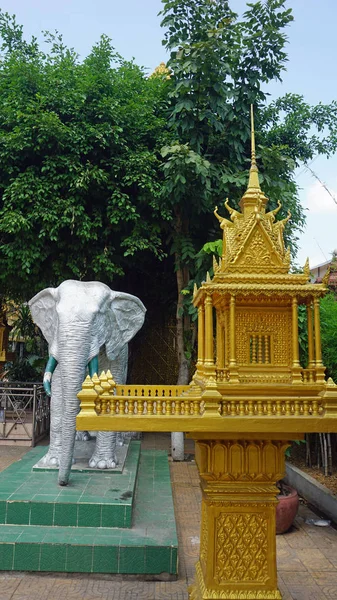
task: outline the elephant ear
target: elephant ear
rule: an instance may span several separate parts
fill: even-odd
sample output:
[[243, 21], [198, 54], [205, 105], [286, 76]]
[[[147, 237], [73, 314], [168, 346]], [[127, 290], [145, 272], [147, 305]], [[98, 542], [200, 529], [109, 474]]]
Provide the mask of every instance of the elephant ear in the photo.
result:
[[34, 323], [39, 327], [48, 343], [50, 354], [57, 359], [52, 347], [55, 340], [55, 331], [56, 333], [58, 319], [56, 309], [56, 300], [55, 298], [56, 292], [55, 288], [46, 288], [34, 296], [28, 303]]
[[131, 340], [143, 325], [145, 317], [146, 309], [141, 301], [136, 297], [129, 294], [118, 292], [111, 292], [111, 296], [110, 309], [107, 313], [107, 318], [106, 341], [105, 341], [107, 357], [111, 360], [116, 359], [120, 353], [121, 349]]

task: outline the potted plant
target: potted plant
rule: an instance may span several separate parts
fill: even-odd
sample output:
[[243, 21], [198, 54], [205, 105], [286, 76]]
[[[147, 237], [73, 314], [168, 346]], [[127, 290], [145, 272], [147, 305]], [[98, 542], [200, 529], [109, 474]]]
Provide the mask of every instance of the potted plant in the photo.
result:
[[298, 492], [294, 488], [284, 483], [282, 480], [277, 483], [277, 487], [279, 488], [280, 492], [278, 496], [278, 503], [276, 507], [276, 534], [282, 534], [289, 530], [297, 514], [299, 503], [299, 499]]

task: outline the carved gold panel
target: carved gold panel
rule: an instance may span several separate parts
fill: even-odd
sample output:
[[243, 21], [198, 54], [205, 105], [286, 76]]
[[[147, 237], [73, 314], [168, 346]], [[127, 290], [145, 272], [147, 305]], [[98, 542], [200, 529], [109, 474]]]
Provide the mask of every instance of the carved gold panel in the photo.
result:
[[292, 360], [292, 349], [291, 345], [292, 335], [292, 325], [290, 309], [278, 310], [280, 309], [271, 310], [270, 307], [262, 309], [254, 308], [242, 308], [238, 306], [236, 313], [235, 327], [236, 339], [236, 349], [237, 363], [243, 365], [250, 363], [250, 339], [252, 335], [270, 336], [270, 363], [279, 366], [291, 366]]

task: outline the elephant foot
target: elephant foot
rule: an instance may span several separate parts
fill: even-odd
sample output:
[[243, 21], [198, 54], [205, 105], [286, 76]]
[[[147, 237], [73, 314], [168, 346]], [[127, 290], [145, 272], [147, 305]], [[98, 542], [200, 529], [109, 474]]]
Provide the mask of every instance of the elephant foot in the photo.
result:
[[116, 468], [117, 464], [117, 459], [115, 455], [114, 455], [110, 457], [103, 457], [98, 454], [94, 454], [89, 461], [89, 467], [93, 468], [104, 469], [111, 469]]
[[116, 437], [116, 444], [119, 446], [123, 446], [125, 442], [125, 434], [122, 432], [117, 432]]
[[[43, 456], [39, 461], [41, 466], [50, 467], [57, 467], [57, 469], [60, 465], [61, 447], [60, 450], [54, 449], [49, 449], [46, 455]], [[76, 462], [74, 458], [72, 458], [72, 465]]]
[[52, 450], [50, 449], [45, 456], [42, 457], [40, 461], [39, 461], [41, 465], [48, 467], [59, 467], [60, 460], [58, 451], [56, 450]]
[[75, 440], [76, 441], [88, 441], [92, 439], [92, 438], [88, 431], [76, 431]]

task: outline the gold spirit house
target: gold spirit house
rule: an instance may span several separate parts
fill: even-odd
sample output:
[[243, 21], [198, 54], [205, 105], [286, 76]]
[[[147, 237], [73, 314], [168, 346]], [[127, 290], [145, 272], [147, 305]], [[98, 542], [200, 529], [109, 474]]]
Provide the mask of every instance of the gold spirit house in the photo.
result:
[[[248, 187], [240, 202], [241, 212], [235, 210], [225, 201], [231, 219], [222, 218], [215, 209], [223, 234], [223, 254], [218, 263], [214, 257], [214, 277], [207, 276], [206, 281], [194, 293], [193, 301], [198, 310], [198, 357], [195, 374], [189, 386], [116, 386], [110, 372], [86, 379], [80, 392], [81, 410], [77, 418], [77, 429], [82, 430], [152, 431], [185, 431], [196, 442], [196, 456], [202, 491], [200, 555], [196, 568], [195, 582], [189, 591], [191, 600], [274, 600], [282, 598], [277, 586], [275, 526], [276, 482], [283, 477], [285, 466], [284, 454], [291, 440], [303, 438], [305, 432], [337, 432], [337, 387], [331, 379], [325, 381], [321, 353], [319, 301], [326, 291], [326, 284], [309, 284], [309, 264], [305, 265], [303, 273], [289, 274], [290, 252], [284, 247], [283, 230], [291, 215], [281, 221], [277, 219], [278, 208], [268, 212], [267, 199], [260, 188], [255, 155], [254, 125], [252, 117], [252, 154]], [[306, 305], [308, 338], [308, 352], [306, 369], [299, 362], [298, 305]]]

